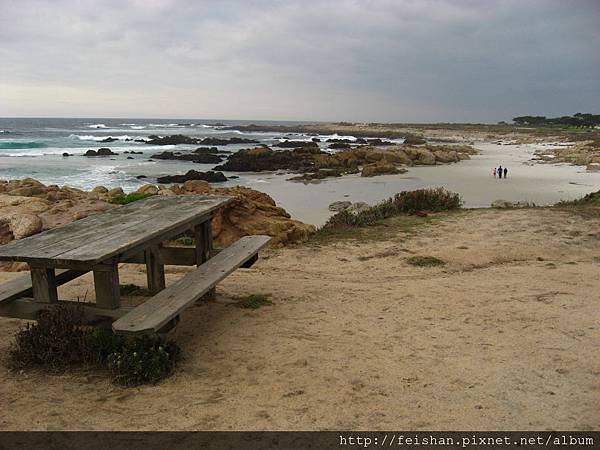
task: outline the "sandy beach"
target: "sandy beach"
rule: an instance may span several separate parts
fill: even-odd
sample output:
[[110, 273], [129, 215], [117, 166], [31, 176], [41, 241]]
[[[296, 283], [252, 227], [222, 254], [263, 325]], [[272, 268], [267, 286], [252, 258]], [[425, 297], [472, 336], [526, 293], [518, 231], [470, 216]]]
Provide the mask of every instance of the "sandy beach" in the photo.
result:
[[[236, 272], [219, 285], [216, 302], [200, 304], [187, 310], [172, 336], [182, 347], [185, 359], [174, 375], [155, 386], [127, 389], [111, 385], [104, 375], [89, 370], [61, 375], [9, 372], [3, 360], [0, 366], [0, 428], [4, 430], [297, 430], [334, 429], [489, 430], [556, 429], [589, 430], [600, 428], [600, 396], [598, 350], [600, 343], [598, 281], [600, 232], [597, 219], [566, 210], [565, 209], [477, 210], [440, 214], [407, 232], [394, 219], [369, 230], [362, 240], [314, 241], [299, 247], [268, 251], [252, 269]], [[274, 304], [251, 312], [231, 306], [235, 299], [251, 293], [268, 294]], [[0, 353], [4, 358], [13, 335], [23, 322], [0, 317]], [[89, 275], [60, 288], [64, 296], [93, 297]], [[443, 267], [412, 267], [405, 258], [416, 255], [433, 255], [447, 262]], [[144, 283], [145, 273], [131, 266], [123, 271], [123, 282]], [[170, 282], [181, 276], [182, 269], [168, 272]], [[16, 274], [0, 273], [3, 280]]]

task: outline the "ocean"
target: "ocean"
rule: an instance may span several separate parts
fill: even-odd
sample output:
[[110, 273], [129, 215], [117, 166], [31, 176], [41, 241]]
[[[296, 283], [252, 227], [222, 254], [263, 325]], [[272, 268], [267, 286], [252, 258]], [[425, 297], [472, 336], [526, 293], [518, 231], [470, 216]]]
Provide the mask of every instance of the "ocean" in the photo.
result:
[[[126, 191], [132, 191], [162, 175], [182, 174], [191, 169], [206, 171], [213, 168], [215, 164], [200, 164], [183, 161], [150, 160], [152, 155], [167, 150], [192, 150], [199, 145], [156, 146], [144, 143], [151, 135], [163, 136], [181, 134], [197, 137], [243, 137], [271, 145], [286, 138], [297, 140], [308, 140], [319, 136], [323, 150], [327, 138], [349, 138], [353, 136], [267, 133], [246, 133], [224, 127], [254, 123], [292, 125], [296, 123], [290, 122], [160, 119], [50, 119], [0, 118], [0, 179], [18, 179], [31, 177], [47, 184], [67, 185], [89, 190], [96, 186], [121, 187]], [[562, 164], [535, 164], [531, 162], [534, 152], [557, 144], [502, 144], [481, 140], [473, 143], [482, 152], [469, 160], [447, 165], [410, 167], [408, 173], [367, 178], [352, 175], [306, 184], [287, 181], [290, 175], [283, 173], [224, 173], [239, 176], [218, 186], [242, 185], [267, 193], [294, 218], [321, 226], [331, 214], [327, 205], [338, 200], [362, 201], [372, 204], [401, 191], [427, 187], [444, 187], [460, 194], [466, 207], [488, 207], [494, 200], [523, 201], [544, 205], [580, 197], [589, 192], [600, 190], [600, 173], [586, 172], [584, 167]], [[118, 155], [106, 157], [82, 157], [87, 150], [108, 147]], [[491, 177], [491, 169], [500, 164], [509, 168], [509, 178], [501, 182]], [[236, 151], [250, 144], [220, 146], [221, 150]], [[108, 138], [116, 139], [111, 142], [101, 142]], [[63, 157], [64, 152], [74, 156]]]

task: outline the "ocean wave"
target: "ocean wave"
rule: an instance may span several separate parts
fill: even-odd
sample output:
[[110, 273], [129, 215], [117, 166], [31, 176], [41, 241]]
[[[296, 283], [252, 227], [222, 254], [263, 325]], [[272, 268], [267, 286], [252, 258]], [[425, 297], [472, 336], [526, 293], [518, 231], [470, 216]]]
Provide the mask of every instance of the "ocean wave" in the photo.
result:
[[[85, 135], [81, 135], [71, 134], [68, 138], [81, 140], [86, 141], [90, 141], [101, 142], [109, 138], [115, 139], [123, 141], [129, 140], [133, 140], [134, 137], [127, 135], [115, 136], [101, 136]], [[137, 139], [142, 139], [147, 140], [147, 138], [139, 137], [135, 137]]]
[[45, 148], [49, 146], [46, 143], [42, 142], [0, 142], [0, 149], [18, 149], [41, 148]]
[[93, 124], [86, 126], [89, 128], [95, 128], [97, 129], [102, 128], [106, 128], [108, 127], [104, 124]]
[[141, 130], [139, 129], [143, 129], [147, 128], [145, 126], [135, 125], [130, 125], [130, 128], [132, 129]]

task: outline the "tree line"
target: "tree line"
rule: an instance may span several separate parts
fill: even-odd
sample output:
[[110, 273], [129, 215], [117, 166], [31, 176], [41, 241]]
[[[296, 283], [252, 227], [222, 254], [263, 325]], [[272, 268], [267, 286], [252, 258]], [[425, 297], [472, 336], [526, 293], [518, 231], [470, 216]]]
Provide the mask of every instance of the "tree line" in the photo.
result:
[[512, 119], [515, 125], [543, 126], [571, 126], [583, 128], [588, 128], [600, 126], [600, 115], [596, 115], [589, 113], [577, 113], [572, 116], [564, 116], [552, 118], [548, 118], [544, 116], [520, 116]]

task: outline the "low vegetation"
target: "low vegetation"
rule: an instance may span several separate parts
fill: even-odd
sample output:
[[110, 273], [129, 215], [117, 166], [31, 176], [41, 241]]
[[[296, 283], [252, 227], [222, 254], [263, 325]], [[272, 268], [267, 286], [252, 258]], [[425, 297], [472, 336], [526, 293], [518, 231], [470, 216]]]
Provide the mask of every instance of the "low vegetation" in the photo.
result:
[[259, 294], [253, 294], [246, 297], [235, 303], [235, 306], [240, 308], [247, 309], [257, 309], [263, 306], [273, 305], [272, 301], [268, 299], [265, 295]]
[[359, 212], [355, 214], [345, 210], [339, 212], [330, 218], [327, 223], [322, 228], [326, 230], [336, 230], [367, 226], [379, 223], [383, 220], [395, 216], [405, 214], [418, 214], [432, 212], [446, 211], [460, 208], [461, 204], [460, 195], [447, 191], [441, 187], [434, 189], [421, 189], [413, 191], [404, 191], [365, 210]]
[[54, 373], [59, 373], [74, 367], [84, 367], [100, 369], [107, 369], [113, 382], [125, 386], [133, 386], [149, 383], [156, 383], [171, 374], [181, 356], [180, 348], [173, 342], [158, 336], [144, 336], [130, 339], [114, 334], [111, 330], [84, 326], [82, 321], [83, 315], [81, 308], [71, 308], [59, 305], [40, 312], [37, 322], [31, 323], [18, 332], [9, 354], [9, 361], [12, 368], [19, 370], [37, 369]]
[[135, 193], [123, 194], [117, 195], [109, 199], [109, 203], [123, 205], [130, 203], [150, 197], [150, 196], [154, 194], [145, 193], [141, 193], [133, 192]]

